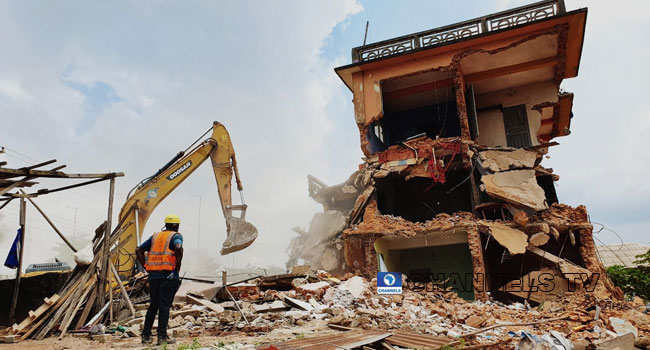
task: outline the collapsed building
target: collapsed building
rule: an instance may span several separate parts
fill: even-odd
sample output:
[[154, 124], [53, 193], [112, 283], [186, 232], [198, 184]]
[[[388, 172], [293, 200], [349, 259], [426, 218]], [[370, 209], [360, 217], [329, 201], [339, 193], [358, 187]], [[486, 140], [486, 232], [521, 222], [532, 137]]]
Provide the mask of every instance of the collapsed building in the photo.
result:
[[[566, 11], [563, 1], [544, 1], [471, 20], [355, 48], [352, 52], [352, 63], [334, 70], [353, 94], [354, 110], [364, 161], [353, 175], [341, 185], [328, 186], [313, 176], [309, 176], [309, 196], [323, 205], [324, 213], [316, 213], [308, 230], [294, 228], [298, 235], [289, 247], [290, 265], [303, 261], [311, 266], [337, 272], [357, 272], [371, 277], [379, 271], [401, 272], [414, 282], [442, 283], [467, 299], [529, 300], [535, 302], [561, 297], [567, 290], [595, 288], [618, 297], [622, 294], [608, 281], [595, 249], [589, 217], [585, 206], [572, 207], [559, 203], [554, 184], [560, 177], [540, 163], [559, 138], [570, 135], [574, 94], [561, 89], [562, 80], [577, 77], [584, 37], [587, 9]], [[552, 290], [539, 291], [540, 276], [548, 276], [555, 281]]]

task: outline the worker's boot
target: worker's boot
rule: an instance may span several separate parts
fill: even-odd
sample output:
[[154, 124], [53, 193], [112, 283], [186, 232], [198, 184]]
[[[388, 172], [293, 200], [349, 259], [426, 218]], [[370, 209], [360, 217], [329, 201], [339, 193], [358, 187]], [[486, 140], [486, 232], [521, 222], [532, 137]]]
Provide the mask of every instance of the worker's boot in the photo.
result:
[[143, 345], [144, 344], [149, 344], [153, 343], [153, 341], [151, 335], [142, 335], [141, 340]]
[[174, 338], [167, 336], [159, 336], [158, 338], [157, 345], [161, 345], [165, 343], [168, 344], [175, 344], [176, 342], [175, 338]]

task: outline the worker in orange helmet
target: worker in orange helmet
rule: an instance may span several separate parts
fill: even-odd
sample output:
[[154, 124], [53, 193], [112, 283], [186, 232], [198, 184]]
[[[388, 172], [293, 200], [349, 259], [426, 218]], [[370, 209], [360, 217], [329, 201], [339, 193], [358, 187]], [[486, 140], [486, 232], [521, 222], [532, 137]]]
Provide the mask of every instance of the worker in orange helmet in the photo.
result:
[[[180, 224], [180, 218], [176, 215], [170, 214], [165, 217], [165, 227], [163, 231], [154, 233], [151, 237], [142, 243], [136, 250], [136, 256], [138, 261], [148, 273], [149, 281], [150, 304], [146, 314], [142, 336], [142, 344], [152, 343], [151, 331], [157, 313], [158, 315], [158, 326], [157, 331], [158, 345], [165, 343], [172, 344], [176, 341], [167, 335], [167, 328], [171, 307], [176, 293], [181, 284], [179, 274], [183, 253], [183, 237], [178, 231]], [[149, 253], [145, 262], [145, 252]]]

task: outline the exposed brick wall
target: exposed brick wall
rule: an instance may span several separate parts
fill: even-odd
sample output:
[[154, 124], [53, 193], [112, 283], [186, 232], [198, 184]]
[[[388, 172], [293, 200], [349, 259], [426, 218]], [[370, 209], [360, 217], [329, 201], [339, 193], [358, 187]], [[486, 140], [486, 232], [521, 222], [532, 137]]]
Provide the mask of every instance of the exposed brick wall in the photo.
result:
[[473, 279], [474, 295], [476, 300], [487, 301], [487, 295], [484, 286], [484, 280], [486, 273], [481, 240], [478, 228], [473, 229], [468, 229], [467, 234], [468, 244], [473, 266], [473, 270], [474, 276], [478, 276], [482, 277]]
[[374, 242], [380, 236], [373, 234], [362, 234], [358, 235], [349, 235], [344, 238], [344, 250], [346, 266], [348, 272], [359, 272], [368, 278], [374, 278], [378, 270], [378, 262], [376, 252], [374, 246]]
[[592, 229], [591, 225], [583, 225], [583, 227], [578, 229], [579, 241], [580, 242], [579, 251], [584, 262], [585, 268], [586, 268], [593, 273], [599, 273], [600, 275], [598, 282], [603, 284], [607, 290], [611, 293], [614, 298], [621, 299], [623, 298], [623, 293], [621, 289], [615, 286], [607, 276], [606, 270], [599, 259], [597, 255], [596, 247], [595, 246], [592, 235]]

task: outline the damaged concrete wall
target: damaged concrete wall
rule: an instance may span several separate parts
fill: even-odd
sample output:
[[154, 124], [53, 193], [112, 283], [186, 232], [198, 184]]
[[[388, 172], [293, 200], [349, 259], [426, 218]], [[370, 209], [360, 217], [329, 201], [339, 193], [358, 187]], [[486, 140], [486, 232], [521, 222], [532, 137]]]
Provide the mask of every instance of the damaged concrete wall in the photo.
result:
[[[533, 108], [538, 105], [544, 103], [557, 103], [559, 89], [557, 84], [553, 81], [545, 81], [507, 89], [476, 96], [477, 109], [493, 106], [500, 105], [504, 108], [507, 107], [525, 104], [528, 117], [529, 130], [531, 137], [532, 145], [539, 145], [538, 137], [542, 116], [539, 111]], [[489, 146], [507, 146], [506, 134], [501, 109], [491, 109], [478, 113], [479, 135], [476, 142]]]
[[314, 214], [308, 230], [294, 226], [293, 231], [299, 235], [292, 239], [287, 250], [289, 258], [286, 264], [288, 269], [298, 264], [307, 264], [316, 269], [321, 269], [333, 272], [341, 272], [345, 270], [346, 266], [343, 256], [343, 244], [341, 237], [343, 229], [347, 227], [350, 219], [355, 214], [353, 208], [358, 199], [363, 196], [364, 184], [367, 184], [368, 179], [364, 180], [361, 172], [356, 171], [344, 182], [333, 186], [329, 186], [313, 176], [308, 176], [308, 191], [311, 198], [323, 205], [323, 212]]
[[[364, 167], [349, 180], [361, 194], [356, 200], [354, 206], [345, 212], [319, 213], [302, 243], [304, 257], [309, 257], [318, 268], [325, 268], [323, 253], [328, 251], [337, 258], [336, 270], [354, 272], [371, 277], [379, 270], [378, 254], [382, 256], [389, 270], [402, 272], [412, 266], [404, 257], [412, 249], [459, 244], [467, 244], [471, 258], [472, 274], [477, 277], [471, 280], [474, 298], [484, 300], [490, 297], [503, 298], [520, 298], [524, 294], [501, 292], [518, 283], [511, 280], [494, 280], [486, 275], [502, 272], [514, 273], [523, 277], [538, 276], [548, 270], [554, 276], [566, 272], [565, 266], [576, 266], [577, 271], [603, 271], [596, 258], [587, 215], [584, 207], [573, 208], [563, 205], [550, 206], [546, 203], [544, 190], [536, 183], [536, 175], [552, 173], [538, 164], [547, 152], [547, 148], [523, 149], [484, 147], [471, 142], [465, 142], [469, 149], [467, 156], [471, 158], [477, 172], [476, 191], [484, 190], [480, 201], [476, 202], [474, 212], [439, 213], [425, 222], [415, 222], [381, 212], [378, 206], [378, 194], [375, 190], [376, 182], [391, 174], [404, 175], [404, 181], [417, 177], [431, 178], [431, 173], [421, 170], [430, 164], [427, 159], [438, 153], [434, 143], [427, 139], [410, 144], [411, 148], [397, 147], [366, 160]], [[598, 284], [600, 292], [618, 297], [618, 292], [604, 275]], [[461, 152], [460, 147], [452, 151], [446, 150], [436, 158], [446, 162], [454, 152]], [[418, 161], [401, 163], [405, 159], [415, 156], [417, 150]], [[577, 284], [563, 277], [560, 286]], [[542, 259], [531, 250], [541, 249], [546, 257]], [[331, 224], [325, 217], [336, 217], [336, 225]], [[534, 302], [542, 297], [535, 295], [528, 300]], [[560, 295], [566, 291], [557, 289], [553, 295]], [[443, 193], [439, 200], [451, 198]], [[541, 266], [530, 261], [542, 261]], [[432, 181], [432, 186], [440, 185]]]

